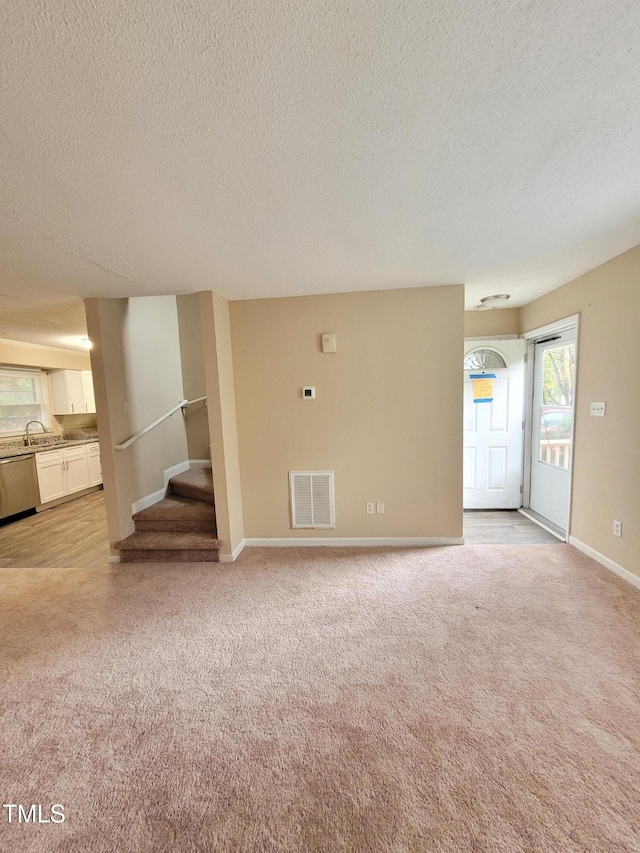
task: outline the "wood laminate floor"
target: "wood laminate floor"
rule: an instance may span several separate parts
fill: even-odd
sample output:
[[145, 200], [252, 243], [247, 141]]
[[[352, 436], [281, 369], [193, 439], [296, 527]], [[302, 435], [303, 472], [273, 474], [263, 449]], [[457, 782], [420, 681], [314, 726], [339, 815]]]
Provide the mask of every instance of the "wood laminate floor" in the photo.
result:
[[466, 510], [464, 514], [464, 536], [466, 544], [560, 544], [561, 540], [516, 510]]
[[101, 490], [60, 505], [0, 526], [0, 568], [29, 568], [44, 567], [89, 568], [106, 566], [110, 555], [103, 490]]

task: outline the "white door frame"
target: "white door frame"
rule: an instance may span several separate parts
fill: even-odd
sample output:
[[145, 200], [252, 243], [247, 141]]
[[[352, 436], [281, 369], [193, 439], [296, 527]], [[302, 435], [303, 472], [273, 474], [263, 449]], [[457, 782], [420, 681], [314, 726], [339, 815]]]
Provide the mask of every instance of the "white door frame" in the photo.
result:
[[[507, 368], [491, 368], [486, 371], [501, 377], [513, 377], [520, 389], [520, 393], [514, 396], [513, 382], [509, 389], [509, 399], [514, 401], [510, 403], [509, 416], [509, 422], [513, 413], [511, 406], [519, 401], [517, 418], [519, 437], [519, 444], [516, 465], [516, 471], [512, 469], [509, 478], [518, 476], [516, 502], [513, 506], [514, 509], [521, 506], [522, 498], [522, 475], [524, 444], [524, 411], [525, 402], [524, 398], [526, 375], [526, 357], [525, 352], [522, 348], [517, 359], [512, 354], [508, 356], [509, 348], [505, 349], [501, 344], [506, 344], [522, 340], [521, 336], [514, 334], [485, 336], [466, 336], [464, 340], [464, 350], [466, 355], [469, 344], [475, 345], [468, 352], [473, 352], [476, 344], [486, 345], [487, 349], [493, 350], [506, 360]], [[470, 370], [464, 369], [465, 383], [468, 379], [468, 375], [484, 371], [474, 369]], [[522, 365], [514, 374], [513, 365], [517, 363]], [[463, 498], [463, 505], [466, 499], [466, 494]], [[487, 504], [487, 508], [491, 508], [491, 504]], [[510, 432], [514, 431], [513, 426]], [[471, 509], [465, 506], [466, 510]]]
[[[571, 528], [571, 518], [573, 491], [575, 451], [575, 416], [577, 404], [578, 374], [580, 368], [579, 347], [579, 314], [575, 314], [538, 328], [523, 333], [520, 337], [527, 340], [525, 388], [525, 427], [523, 461], [523, 509], [526, 515], [530, 510], [530, 497], [532, 454], [534, 373], [535, 351], [535, 341], [549, 334], [565, 331], [575, 327], [576, 353], [576, 369], [574, 379], [574, 415], [572, 425], [572, 460], [570, 476], [568, 519], [566, 535], [562, 537], [564, 541], [568, 541]], [[550, 532], [558, 536], [558, 531], [547, 527]], [[540, 520], [532, 515], [531, 519], [540, 524]]]

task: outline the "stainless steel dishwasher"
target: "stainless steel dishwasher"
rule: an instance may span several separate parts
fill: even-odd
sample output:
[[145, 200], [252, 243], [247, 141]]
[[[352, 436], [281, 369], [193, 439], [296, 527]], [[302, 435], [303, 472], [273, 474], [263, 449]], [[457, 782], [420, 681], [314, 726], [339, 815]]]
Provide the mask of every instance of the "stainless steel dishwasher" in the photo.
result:
[[39, 494], [33, 453], [0, 460], [0, 519], [36, 507], [39, 503]]

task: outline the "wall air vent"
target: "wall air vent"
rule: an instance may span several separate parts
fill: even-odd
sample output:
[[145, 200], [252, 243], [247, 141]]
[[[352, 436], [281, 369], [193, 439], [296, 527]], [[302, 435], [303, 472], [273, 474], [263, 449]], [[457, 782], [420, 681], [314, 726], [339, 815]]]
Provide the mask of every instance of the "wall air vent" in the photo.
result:
[[290, 485], [292, 528], [335, 528], [334, 475], [334, 471], [289, 471]]

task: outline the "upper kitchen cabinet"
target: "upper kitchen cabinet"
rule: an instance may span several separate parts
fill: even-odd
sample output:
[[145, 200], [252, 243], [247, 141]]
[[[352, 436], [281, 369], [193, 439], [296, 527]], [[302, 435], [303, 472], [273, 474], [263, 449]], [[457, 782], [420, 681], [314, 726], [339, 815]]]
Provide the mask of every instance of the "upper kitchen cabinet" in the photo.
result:
[[82, 388], [85, 406], [85, 411], [89, 413], [96, 413], [96, 408], [94, 390], [91, 370], [82, 370], [81, 372]]
[[53, 415], [62, 415], [92, 413], [96, 412], [91, 370], [54, 370], [49, 373], [51, 388]]

